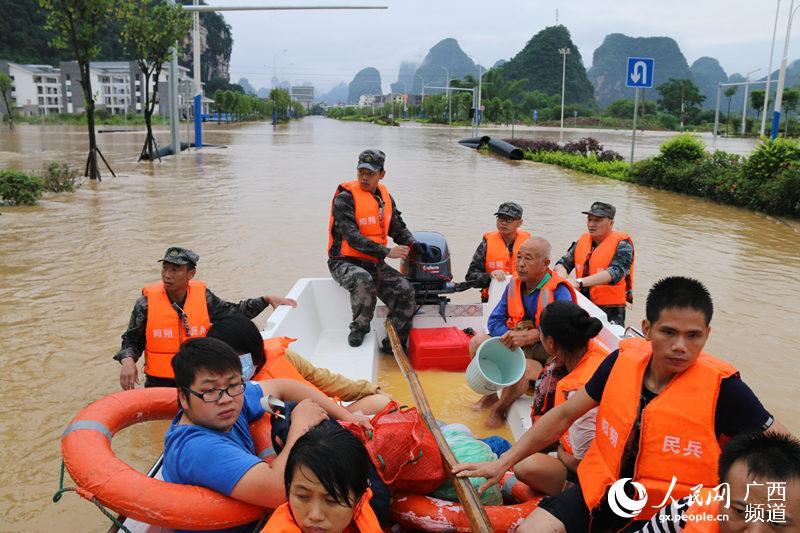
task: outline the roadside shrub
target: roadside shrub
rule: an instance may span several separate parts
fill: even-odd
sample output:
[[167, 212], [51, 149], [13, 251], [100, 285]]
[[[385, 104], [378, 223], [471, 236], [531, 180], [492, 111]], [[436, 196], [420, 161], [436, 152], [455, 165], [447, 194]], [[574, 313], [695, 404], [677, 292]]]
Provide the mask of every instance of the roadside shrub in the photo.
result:
[[759, 144], [744, 165], [744, 171], [746, 178], [760, 182], [765, 182], [774, 178], [792, 163], [800, 158], [800, 144], [795, 141], [779, 137], [773, 140], [767, 140]]
[[109, 119], [111, 116], [111, 114], [107, 109], [103, 108], [96, 108], [94, 113], [96, 120], [104, 121]]
[[699, 162], [705, 155], [705, 145], [700, 139], [691, 134], [682, 134], [674, 137], [661, 144], [660, 149], [660, 157], [668, 161], [675, 162]]
[[526, 139], [517, 138], [513, 139], [503, 139], [507, 142], [521, 149], [536, 152], [546, 151], [551, 152], [560, 151], [561, 147], [557, 142], [547, 139], [542, 138], [532, 139]]
[[616, 151], [612, 150], [604, 150], [597, 154], [597, 160], [603, 162], [624, 161], [624, 157]]
[[23, 204], [26, 205], [34, 205], [42, 195], [43, 189], [43, 178], [12, 169], [0, 171], [0, 199], [4, 203], [15, 205]]
[[772, 213], [800, 217], [800, 161], [794, 160], [783, 171], [774, 178], [760, 185], [756, 195], [760, 204], [765, 211]]
[[576, 154], [587, 155], [590, 153], [597, 153], [603, 151], [603, 145], [601, 145], [597, 139], [591, 137], [587, 137], [565, 144], [562, 150], [567, 153]]
[[587, 173], [623, 180], [628, 180], [628, 164], [623, 161], [598, 161], [593, 152], [587, 157], [583, 155], [549, 151], [536, 152], [525, 150], [524, 159], [545, 163], [557, 165]]
[[44, 190], [51, 192], [70, 192], [74, 191], [75, 185], [78, 175], [78, 170], [65, 162], [50, 162], [45, 164], [44, 171], [43, 182]]

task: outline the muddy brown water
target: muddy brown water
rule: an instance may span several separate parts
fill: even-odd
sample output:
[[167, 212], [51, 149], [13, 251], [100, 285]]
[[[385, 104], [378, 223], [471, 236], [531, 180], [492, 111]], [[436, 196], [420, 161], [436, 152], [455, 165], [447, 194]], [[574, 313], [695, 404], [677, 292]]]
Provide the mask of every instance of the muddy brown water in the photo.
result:
[[[227, 145], [149, 163], [136, 163], [142, 131], [99, 134], [102, 149], [119, 176], [81, 187], [73, 194], [48, 195], [35, 207], [0, 208], [0, 350], [4, 371], [0, 378], [2, 453], [0, 457], [0, 531], [105, 530], [108, 521], [90, 504], [69, 492], [57, 505], [50, 501], [58, 480], [60, 434], [73, 415], [92, 400], [118, 390], [119, 365], [111, 359], [141, 286], [159, 278], [158, 259], [169, 244], [189, 246], [201, 254], [197, 274], [220, 296], [232, 300], [269, 293], [285, 294], [299, 277], [326, 276], [325, 251], [330, 199], [337, 183], [353, 178], [356, 156], [363, 147], [376, 146], [387, 152], [387, 181], [411, 230], [440, 230], [448, 239], [456, 278], [461, 280], [483, 232], [493, 227], [495, 209], [501, 201], [516, 200], [525, 207], [525, 228], [549, 239], [560, 254], [584, 231], [583, 211], [595, 200], [609, 201], [618, 208], [617, 227], [633, 234], [637, 252], [635, 303], [629, 314], [629, 325], [642, 320], [646, 291], [655, 280], [672, 273], [696, 276], [707, 284], [717, 305], [707, 349], [733, 362], [770, 411], [794, 431], [800, 432], [797, 375], [797, 288], [800, 284], [800, 224], [684, 196], [528, 162], [510, 162], [448, 142], [447, 128], [389, 127], [311, 118], [275, 130], [268, 124], [208, 125], [205, 142]], [[85, 155], [85, 131], [81, 127], [20, 126], [14, 133], [0, 130], [0, 166], [38, 170], [46, 160], [65, 159], [78, 166]], [[476, 398], [458, 374], [425, 373], [422, 378], [439, 419], [466, 421], [482, 436], [481, 419], [465, 406]], [[113, 440], [113, 450], [136, 468], [144, 471], [159, 452], [165, 421], [127, 428]], [[410, 402], [408, 390], [392, 363], [383, 361], [380, 382], [404, 402]], [[624, 154], [626, 132], [591, 132]], [[655, 151], [665, 135], [637, 134], [643, 151]], [[753, 141], [730, 141], [732, 151], [748, 151]], [[453, 130], [453, 139], [469, 136], [468, 130]], [[566, 138], [585, 136], [585, 132], [567, 132]]]

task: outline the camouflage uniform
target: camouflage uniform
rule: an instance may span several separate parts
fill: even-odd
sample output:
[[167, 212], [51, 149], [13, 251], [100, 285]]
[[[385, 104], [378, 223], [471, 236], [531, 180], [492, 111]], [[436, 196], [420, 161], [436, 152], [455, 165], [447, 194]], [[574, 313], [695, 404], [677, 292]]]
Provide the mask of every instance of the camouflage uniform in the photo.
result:
[[[121, 348], [112, 358], [118, 361], [128, 357], [133, 357], [137, 362], [145, 349], [146, 337], [147, 298], [142, 294], [136, 300], [127, 329], [122, 336]], [[212, 323], [227, 315], [239, 312], [252, 319], [265, 310], [268, 304], [262, 297], [243, 300], [237, 304], [230, 303], [221, 299], [206, 288], [206, 301], [210, 320]]]
[[[611, 280], [609, 284], [613, 285], [617, 283], [629, 273], [633, 260], [633, 248], [630, 242], [626, 241], [620, 241], [607, 271], [611, 276]], [[606, 313], [609, 322], [619, 325], [624, 326], [626, 309], [624, 305], [622, 306], [597, 306]], [[563, 257], [557, 261], [556, 265], [561, 265], [565, 268], [567, 272], [571, 272], [575, 267], [574, 254], [577, 243], [574, 242]], [[587, 286], [580, 292], [589, 299], [590, 290]], [[595, 248], [594, 242], [591, 249]]]
[[[350, 292], [351, 305], [353, 317], [350, 327], [351, 331], [369, 332], [376, 305], [376, 296], [390, 309], [389, 319], [395, 327], [401, 340], [406, 341], [415, 309], [414, 289], [403, 275], [383, 261], [390, 249], [374, 242], [360, 233], [356, 220], [353, 196], [349, 191], [343, 190], [338, 193], [333, 202], [332, 211], [334, 222], [332, 229], [333, 243], [329, 250], [328, 266], [333, 279]], [[392, 197], [392, 216], [388, 233], [395, 243], [403, 245], [411, 245], [414, 241], [412, 234], [407, 228]], [[340, 256], [342, 236], [344, 236], [352, 248], [379, 259], [378, 263]], [[380, 193], [376, 191], [375, 195], [381, 203]]]

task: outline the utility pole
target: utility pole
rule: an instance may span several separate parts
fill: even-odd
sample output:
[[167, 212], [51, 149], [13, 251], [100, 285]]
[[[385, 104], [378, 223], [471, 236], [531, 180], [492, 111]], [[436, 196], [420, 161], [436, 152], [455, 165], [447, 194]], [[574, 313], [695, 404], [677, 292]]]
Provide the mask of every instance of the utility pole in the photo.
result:
[[571, 48], [568, 47], [564, 48], [560, 48], [559, 53], [563, 56], [562, 77], [561, 105], [560, 130], [560, 141], [558, 142], [563, 142], [564, 114], [565, 98], [565, 80], [566, 58], [571, 52]]
[[[176, 42], [172, 52], [172, 57], [169, 64], [169, 81], [168, 100], [170, 123], [170, 135], [173, 155], [177, 155], [181, 153], [179, 123], [178, 96], [178, 43]], [[175, 0], [168, 0], [169, 5], [175, 5]]]
[[771, 131], [771, 138], [775, 139], [778, 134], [781, 111], [782, 100], [785, 80], [785, 75], [789, 42], [793, 17], [796, 10], [794, 7], [794, 0], [791, 0], [790, 4], [784, 48], [779, 76]]
[[445, 70], [447, 78], [446, 81], [446, 88], [447, 86], [446, 92], [448, 104], [448, 131], [449, 139], [452, 140], [452, 132], [451, 109], [450, 82], [449, 68], [442, 66], [440, 67]]
[[479, 133], [480, 123], [482, 122], [481, 99], [482, 75], [486, 72], [482, 72], [479, 66], [479, 79], [477, 99], [476, 116], [476, 137]]
[[719, 107], [720, 105], [721, 87], [720, 81], [717, 84], [716, 98], [715, 113], [715, 117], [713, 133], [713, 148], [716, 153], [717, 147], [717, 138], [719, 123], [719, 118], [720, 112]]
[[772, 66], [777, 26], [779, 16], [780, 4], [781, 0], [777, 0], [777, 4], [774, 24], [770, 52], [764, 100], [762, 111], [760, 131], [759, 135], [763, 138], [765, 131], [766, 117], [768, 108]]
[[[193, 73], [195, 89], [194, 101], [195, 149], [202, 147], [202, 99], [203, 91], [200, 70], [200, 25], [199, 12], [196, 11], [192, 13], [193, 23], [192, 35], [193, 45]], [[199, 0], [192, 0], [195, 7], [199, 5]]]

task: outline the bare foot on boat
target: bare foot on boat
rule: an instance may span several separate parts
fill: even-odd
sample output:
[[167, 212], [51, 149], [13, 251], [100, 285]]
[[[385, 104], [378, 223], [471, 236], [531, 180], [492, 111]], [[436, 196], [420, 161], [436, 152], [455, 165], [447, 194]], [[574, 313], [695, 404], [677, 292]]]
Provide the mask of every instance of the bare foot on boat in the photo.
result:
[[499, 398], [496, 394], [484, 395], [479, 401], [472, 404], [471, 407], [474, 411], [480, 411], [487, 408], [492, 406]]
[[505, 423], [505, 419], [504, 414], [495, 410], [492, 410], [484, 424], [487, 428], [491, 429], [495, 429], [501, 427]]

